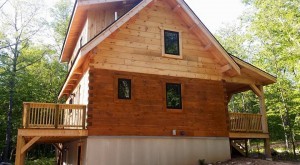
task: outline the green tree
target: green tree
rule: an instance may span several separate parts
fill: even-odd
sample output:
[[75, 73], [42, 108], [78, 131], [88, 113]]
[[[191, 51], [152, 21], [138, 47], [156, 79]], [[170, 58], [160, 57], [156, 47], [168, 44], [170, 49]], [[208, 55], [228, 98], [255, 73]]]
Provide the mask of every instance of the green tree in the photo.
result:
[[[221, 30], [218, 34], [221, 42], [229, 52], [233, 52], [236, 55], [250, 62], [277, 77], [277, 83], [266, 87], [266, 102], [268, 109], [268, 115], [271, 138], [274, 140], [285, 140], [287, 149], [289, 148], [289, 141], [295, 154], [295, 141], [299, 135], [299, 118], [300, 92], [299, 88], [300, 84], [299, 78], [300, 54], [300, 37], [299, 33], [300, 25], [300, 1], [296, 0], [280, 0], [275, 3], [271, 0], [243, 0], [250, 8], [250, 12], [242, 16], [242, 26], [238, 27], [239, 31], [231, 27]], [[239, 52], [246, 53], [241, 55]], [[277, 124], [279, 120], [281, 124]]]
[[37, 1], [19, 1], [11, 1], [6, 5], [10, 5], [5, 8], [1, 8], [1, 28], [3, 36], [1, 42], [4, 45], [1, 50], [1, 66], [3, 73], [6, 77], [7, 82], [3, 85], [7, 87], [8, 93], [8, 100], [7, 115], [6, 137], [4, 150], [3, 157], [4, 161], [8, 161], [11, 150], [12, 132], [12, 114], [15, 109], [15, 103], [16, 85], [18, 81], [17, 76], [17, 72], [36, 62], [41, 58], [42, 58], [46, 51], [41, 52], [38, 59], [27, 58], [23, 58], [23, 51], [27, 49], [31, 49], [31, 45], [34, 45], [32, 41], [34, 36], [43, 28], [43, 19], [39, 18], [39, 14], [41, 6]]
[[[28, 1], [11, 0], [0, 9], [0, 29], [0, 86], [0, 130], [6, 134], [0, 134], [0, 148], [2, 148], [1, 154], [4, 161], [12, 160], [14, 149], [12, 146], [16, 141], [17, 128], [21, 126], [22, 103], [26, 101], [43, 102], [57, 102], [57, 96], [61, 86], [64, 81], [66, 73], [66, 66], [59, 63], [58, 58], [60, 52], [57, 48], [57, 42], [62, 45], [63, 41], [62, 35], [65, 34], [67, 26], [60, 26], [62, 23], [66, 24], [69, 20], [57, 19], [57, 12], [54, 18], [55, 22], [48, 22], [43, 17], [43, 13], [46, 9], [42, 1]], [[51, 37], [44, 38], [45, 29], [53, 29], [54, 32], [52, 38], [56, 39], [56, 42], [51, 42]], [[47, 45], [40, 41], [46, 40]], [[73, 7], [66, 4], [69, 9]], [[62, 14], [64, 9], [60, 9]], [[58, 10], [52, 9], [52, 12]], [[58, 39], [60, 36], [61, 40]]]
[[[296, 105], [299, 105], [299, 86], [299, 75], [300, 53], [299, 54], [300, 46], [300, 37], [299, 33], [300, 25], [300, 9], [299, 11], [300, 1], [296, 0], [280, 0], [275, 3], [271, 0], [254, 0], [246, 2], [258, 10], [254, 13], [254, 18], [250, 27], [256, 37], [259, 38], [260, 48], [260, 52], [255, 55], [255, 62], [261, 66], [266, 70], [275, 74], [278, 78], [278, 82], [268, 89], [274, 94], [269, 99], [276, 99], [276, 104], [269, 105], [271, 110], [279, 112], [285, 134], [285, 138], [291, 142], [294, 153], [295, 155], [295, 122], [300, 110]], [[286, 141], [287, 148], [289, 147]]]
[[54, 32], [54, 38], [56, 42], [57, 50], [61, 51], [62, 50], [62, 46], [67, 33], [68, 28], [70, 19], [71, 18], [72, 6], [73, 6], [71, 0], [61, 0], [60, 2], [59, 0], [51, 10], [51, 14], [53, 18], [53, 20], [55, 21], [51, 22], [51, 28], [53, 28]]

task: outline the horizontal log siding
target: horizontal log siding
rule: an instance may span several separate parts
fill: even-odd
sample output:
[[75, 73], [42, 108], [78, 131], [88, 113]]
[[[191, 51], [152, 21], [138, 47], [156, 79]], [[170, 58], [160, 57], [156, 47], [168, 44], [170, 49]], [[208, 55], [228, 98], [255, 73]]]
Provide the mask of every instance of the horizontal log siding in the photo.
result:
[[[150, 74], [163, 75], [179, 77], [195, 78], [221, 81], [222, 78], [221, 67], [216, 61], [213, 54], [208, 50], [204, 49], [205, 45], [202, 40], [197, 37], [189, 28], [181, 17], [171, 10], [173, 9], [164, 1], [158, 1], [146, 7], [126, 23], [118, 29], [91, 51], [93, 55], [91, 63], [91, 67], [112, 70]], [[181, 31], [182, 55], [182, 59], [171, 58], [162, 56], [162, 29], [177, 31]]]
[[[224, 96], [224, 89], [221, 81], [216, 81], [173, 77], [135, 73], [115, 71], [92, 68], [90, 69], [89, 86], [88, 125], [89, 135], [126, 135], [149, 136], [172, 136], [172, 129], [176, 129], [178, 134], [183, 130], [186, 136], [228, 136], [228, 131], [226, 122], [226, 118]], [[174, 82], [182, 84], [182, 91], [183, 111], [178, 111], [166, 110], [165, 99], [165, 86], [166, 82]], [[118, 77], [132, 78], [132, 100], [128, 101], [121, 101], [116, 98], [117, 89], [116, 82]]]

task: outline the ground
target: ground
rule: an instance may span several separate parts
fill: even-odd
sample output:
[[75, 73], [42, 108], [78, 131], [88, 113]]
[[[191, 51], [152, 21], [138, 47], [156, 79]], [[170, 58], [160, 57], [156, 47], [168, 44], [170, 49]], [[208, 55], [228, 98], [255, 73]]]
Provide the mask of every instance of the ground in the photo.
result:
[[226, 162], [218, 163], [216, 164], [223, 165], [296, 165], [296, 164], [300, 165], [300, 162], [290, 162], [274, 161], [269, 161], [260, 159], [246, 158], [234, 158]]

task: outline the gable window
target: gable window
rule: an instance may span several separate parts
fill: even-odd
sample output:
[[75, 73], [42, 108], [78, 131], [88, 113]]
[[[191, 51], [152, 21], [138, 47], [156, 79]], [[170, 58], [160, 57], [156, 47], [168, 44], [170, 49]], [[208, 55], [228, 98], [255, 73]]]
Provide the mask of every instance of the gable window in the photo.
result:
[[166, 83], [166, 105], [168, 109], [182, 109], [182, 105], [181, 90], [181, 84], [171, 83]]
[[131, 80], [129, 79], [125, 79], [119, 78], [118, 81], [118, 99], [131, 99]]
[[164, 44], [165, 54], [175, 55], [179, 56], [180, 54], [179, 36], [179, 32], [172, 31], [166, 30], [164, 30]]
[[162, 36], [162, 56], [167, 57], [173, 58], [177, 58], [182, 59], [182, 46], [181, 35], [181, 31], [180, 31], [165, 29], [162, 28], [161, 32]]

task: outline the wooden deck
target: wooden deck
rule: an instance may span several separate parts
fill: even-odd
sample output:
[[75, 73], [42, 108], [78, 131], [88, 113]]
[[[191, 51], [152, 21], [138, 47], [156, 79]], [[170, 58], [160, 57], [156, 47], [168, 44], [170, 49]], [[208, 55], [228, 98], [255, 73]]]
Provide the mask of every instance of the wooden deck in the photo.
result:
[[86, 105], [64, 104], [42, 103], [24, 103], [23, 120], [23, 128], [46, 128], [67, 129], [86, 129]]
[[262, 125], [262, 115], [260, 114], [239, 113], [238, 113], [229, 113], [229, 121], [230, 127], [229, 138], [234, 139], [243, 139], [262, 138], [269, 138], [269, 133], [267, 132], [263, 132]]
[[61, 143], [83, 138], [88, 136], [88, 131], [86, 128], [86, 105], [63, 104], [41, 103], [31, 103], [27, 102], [23, 104], [24, 108], [23, 113], [23, 124], [22, 128], [18, 130], [16, 158], [15, 165], [23, 165], [26, 153], [34, 144], [39, 143], [51, 143], [57, 145], [57, 143]]
[[23, 128], [18, 130], [18, 136], [23, 137], [25, 141], [29, 141], [35, 137], [40, 137], [37, 142], [63, 142], [75, 139], [83, 136], [87, 136], [86, 123], [86, 105], [64, 104], [42, 103], [38, 103], [26, 102], [22, 104], [24, 108], [23, 115]]

